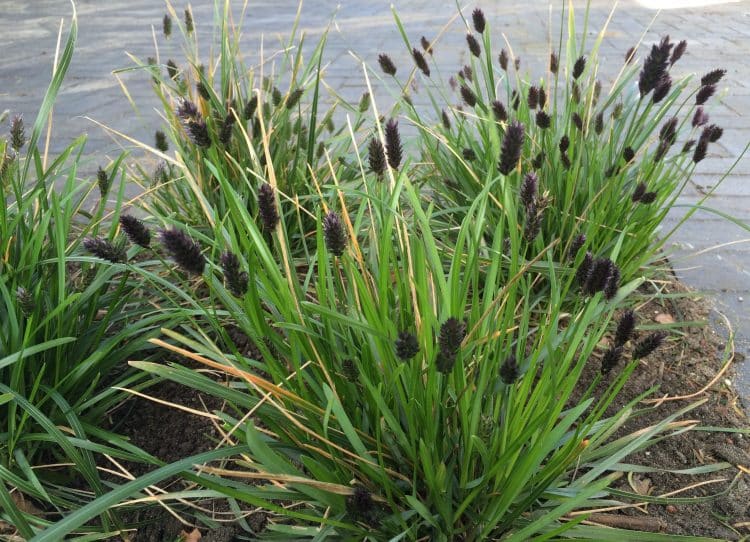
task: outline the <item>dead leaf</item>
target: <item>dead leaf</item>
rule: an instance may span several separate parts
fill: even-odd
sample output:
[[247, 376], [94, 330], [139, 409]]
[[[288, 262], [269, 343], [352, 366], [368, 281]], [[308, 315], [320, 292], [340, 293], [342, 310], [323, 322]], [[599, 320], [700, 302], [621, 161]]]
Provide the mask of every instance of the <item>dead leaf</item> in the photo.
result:
[[641, 479], [637, 477], [633, 477], [630, 481], [630, 485], [637, 494], [642, 495], [648, 495], [651, 490], [651, 481], [649, 478], [645, 478]]
[[654, 318], [657, 323], [664, 324], [670, 324], [675, 323], [675, 320], [673, 316], [667, 313], [658, 313]]
[[199, 542], [202, 535], [198, 529], [194, 529], [189, 533], [183, 530], [181, 533], [182, 542]]

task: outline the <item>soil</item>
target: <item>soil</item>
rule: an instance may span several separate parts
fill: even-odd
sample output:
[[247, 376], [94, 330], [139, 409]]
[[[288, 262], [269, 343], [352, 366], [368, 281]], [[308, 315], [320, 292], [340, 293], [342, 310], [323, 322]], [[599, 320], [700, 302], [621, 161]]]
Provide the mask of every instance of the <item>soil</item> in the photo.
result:
[[[708, 501], [694, 504], [651, 504], [619, 510], [606, 510], [592, 516], [587, 523], [658, 531], [675, 534], [708, 536], [721, 540], [741, 540], [750, 534], [750, 434], [713, 431], [689, 431], [668, 438], [627, 458], [624, 462], [662, 469], [686, 469], [719, 462], [731, 463], [731, 468], [706, 474], [691, 475], [657, 472], [622, 477], [613, 487], [625, 491], [658, 496], [673, 492], [679, 498], [721, 495]], [[630, 378], [607, 412], [610, 416], [651, 387], [658, 386], [658, 391], [649, 398], [676, 397], [695, 393], [715, 379], [731, 352], [724, 351], [731, 346], [712, 324], [676, 327], [662, 347], [638, 364]], [[166, 462], [211, 449], [217, 440], [217, 432], [209, 419], [136, 397], [130, 400], [113, 415], [118, 429], [136, 445]], [[656, 408], [621, 427], [616, 438], [659, 422], [671, 413], [699, 399], [708, 400], [681, 418], [695, 420], [698, 426], [747, 429], [748, 420], [730, 383], [731, 367], [709, 389], [690, 399], [665, 401]], [[686, 287], [676, 282], [658, 284], [662, 292], [677, 295], [660, 300], [651, 300], [636, 309], [639, 326], [668, 322], [706, 322], [717, 317], [706, 300], [690, 295]], [[190, 532], [193, 527], [182, 524], [161, 508], [154, 508], [131, 520], [148, 523], [138, 529], [131, 542], [158, 542], [179, 540], [180, 532]], [[216, 399], [170, 382], [163, 382], [149, 389], [148, 395], [199, 410], [215, 411], [222, 407]], [[231, 522], [211, 530], [196, 524], [202, 533], [201, 542], [228, 542], [252, 536]], [[598, 356], [585, 367], [581, 391], [600, 373]], [[266, 517], [259, 513], [247, 519], [254, 531], [263, 527]], [[222, 502], [201, 503], [219, 512], [227, 510]], [[149, 469], [141, 465], [127, 465], [135, 475], [142, 474]], [[234, 342], [243, 350], [242, 339], [229, 330]], [[594, 392], [601, 393], [607, 388], [603, 379]], [[172, 489], [183, 481], [175, 479], [167, 482]], [[649, 331], [636, 330], [637, 338], [643, 338]], [[652, 296], [644, 289], [643, 300]]]

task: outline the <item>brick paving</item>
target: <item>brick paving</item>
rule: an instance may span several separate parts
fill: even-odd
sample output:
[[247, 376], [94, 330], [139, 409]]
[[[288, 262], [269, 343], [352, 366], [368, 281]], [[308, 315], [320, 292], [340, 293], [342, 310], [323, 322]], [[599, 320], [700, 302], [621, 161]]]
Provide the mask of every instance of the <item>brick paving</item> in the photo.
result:
[[[79, 40], [71, 68], [56, 105], [53, 150], [59, 150], [81, 133], [88, 132], [87, 156], [89, 170], [119, 152], [121, 144], [83, 117], [90, 116], [118, 130], [148, 142], [159, 125], [158, 105], [145, 75], [132, 72], [120, 74], [139, 110], [134, 114], [111, 71], [131, 65], [124, 51], [142, 58], [154, 55], [153, 25], [162, 58], [183, 58], [178, 38], [165, 43], [160, 31], [165, 4], [157, 0], [78, 0]], [[644, 37], [646, 47], [665, 34], [689, 41], [688, 53], [676, 67], [676, 73], [703, 72], [719, 66], [728, 69], [719, 101], [712, 101], [711, 119], [726, 129], [707, 160], [702, 162], [679, 203], [688, 204], [698, 201], [735, 160], [750, 139], [750, 43], [750, 1], [705, 7], [662, 11]], [[678, 275], [688, 284], [713, 296], [718, 309], [727, 315], [737, 333], [737, 351], [746, 356], [750, 351], [750, 315], [744, 306], [750, 303], [750, 233], [715, 215], [700, 211], [685, 224], [668, 244]], [[340, 6], [333, 0], [308, 0], [302, 11], [302, 28], [313, 42], [327, 28], [335, 13], [327, 47], [325, 80], [345, 97], [356, 100], [364, 90], [361, 66], [351, 51], [373, 64], [379, 52], [387, 51], [400, 65], [410, 65], [407, 50], [395, 26], [389, 0], [348, 0]], [[30, 125], [49, 79], [59, 22], [70, 19], [71, 8], [68, 0], [0, 1], [6, 30], [0, 37], [2, 87], [0, 91], [0, 109], [23, 114]], [[560, 0], [550, 9], [546, 2], [479, 1], [495, 33], [503, 33], [523, 63], [522, 70], [538, 77], [544, 74], [550, 36], [558, 37]], [[603, 80], [613, 75], [607, 68], [620, 67], [625, 50], [636, 42], [656, 13], [631, 0], [622, 0], [611, 22], [600, 49], [600, 73]], [[263, 35], [267, 51], [275, 48], [291, 27], [297, 10], [296, 0], [250, 1], [244, 22], [246, 50], [252, 55]], [[454, 2], [428, 2], [424, 0], [396, 0], [395, 5], [410, 40], [417, 41], [423, 34], [431, 40], [456, 13]], [[706, 204], [746, 222], [750, 222], [750, 158], [743, 159]], [[436, 62], [449, 74], [467, 60], [462, 21], [458, 18], [436, 46]], [[213, 1], [197, 0], [192, 3], [200, 44], [210, 45]], [[592, 0], [587, 38], [590, 45], [607, 17], [613, 2]], [[737, 383], [746, 401], [750, 401], [750, 364], [739, 363]], [[685, 212], [685, 207], [671, 211], [665, 227], [670, 230]], [[585, 2], [576, 1], [579, 34]], [[375, 87], [378, 100], [388, 103], [383, 88]], [[232, 10], [239, 18], [242, 1], [234, 1]], [[179, 14], [187, 2], [172, 0]]]

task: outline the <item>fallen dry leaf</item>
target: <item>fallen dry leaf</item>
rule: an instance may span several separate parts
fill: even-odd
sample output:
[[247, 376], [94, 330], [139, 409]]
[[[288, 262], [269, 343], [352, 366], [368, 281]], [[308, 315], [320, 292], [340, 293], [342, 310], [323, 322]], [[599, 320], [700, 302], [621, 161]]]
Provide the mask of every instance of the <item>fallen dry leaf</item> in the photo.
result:
[[199, 542], [202, 535], [198, 529], [194, 529], [189, 533], [182, 531], [181, 536], [183, 542]]
[[670, 324], [675, 322], [675, 320], [673, 316], [667, 313], [659, 313], [655, 316], [654, 320], [658, 323], [663, 324]]

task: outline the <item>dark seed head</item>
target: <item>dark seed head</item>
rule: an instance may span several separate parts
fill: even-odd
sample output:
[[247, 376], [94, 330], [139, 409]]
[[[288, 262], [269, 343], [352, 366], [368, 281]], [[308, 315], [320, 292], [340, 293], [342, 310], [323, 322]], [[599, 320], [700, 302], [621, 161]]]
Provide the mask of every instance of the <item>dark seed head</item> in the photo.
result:
[[607, 280], [603, 289], [603, 295], [606, 300], [610, 300], [614, 299], [616, 295], [619, 288], [620, 280], [620, 271], [617, 266], [613, 265], [611, 271], [611, 273]]
[[384, 131], [385, 141], [385, 146], [388, 164], [394, 169], [398, 169], [402, 159], [402, 147], [398, 127], [398, 123], [395, 119], [391, 119], [386, 123]]
[[370, 169], [380, 177], [385, 172], [386, 162], [385, 150], [381, 142], [377, 137], [372, 137], [368, 146], [368, 158]]
[[707, 85], [701, 87], [696, 95], [696, 105], [701, 105], [705, 104], [708, 99], [713, 96], [716, 90], [715, 85]]
[[466, 37], [467, 43], [471, 54], [478, 58], [481, 54], [481, 49], [480, 45], [478, 41], [473, 34], [469, 33]]
[[194, 30], [194, 23], [192, 15], [190, 8], [186, 8], [184, 11], [184, 20], [186, 33], [191, 34]]
[[513, 90], [511, 98], [511, 106], [515, 112], [516, 111], [517, 111], [520, 105], [521, 98], [519, 93], [515, 90]]
[[673, 65], [682, 57], [686, 50], [687, 46], [687, 41], [681, 40], [675, 47], [672, 52], [670, 59], [670, 65]]
[[584, 256], [584, 258], [579, 266], [577, 270], [575, 279], [577, 283], [583, 287], [586, 283], [589, 275], [591, 271], [592, 267], [594, 261], [591, 252], [587, 251]]
[[506, 49], [502, 49], [499, 55], [498, 60], [501, 67], [505, 72], [506, 70], [507, 72], [509, 59], [508, 54], [505, 50]]
[[425, 52], [431, 55], [433, 55], [433, 51], [432, 44], [429, 42], [425, 36], [421, 36], [420, 43], [422, 47]]
[[615, 346], [624, 346], [633, 334], [636, 323], [636, 317], [634, 311], [628, 308], [622, 315], [616, 328], [614, 340]]
[[191, 120], [186, 123], [186, 131], [189, 138], [195, 145], [206, 148], [211, 146], [211, 141], [206, 123], [203, 119], [198, 120]]
[[718, 84], [726, 73], [726, 69], [716, 69], [711, 71], [704, 75], [701, 79], [701, 86], [705, 86], [714, 85]]
[[150, 246], [151, 236], [151, 232], [143, 222], [135, 217], [130, 215], [121, 215], [119, 221], [122, 229], [131, 242], [144, 248], [148, 248]]
[[172, 59], [168, 59], [166, 66], [168, 75], [171, 79], [176, 81], [179, 74], [179, 69], [176, 63]]
[[633, 359], [643, 359], [655, 351], [663, 342], [665, 338], [665, 333], [658, 332], [650, 334], [636, 344], [633, 351], [632, 356]]
[[157, 130], [155, 133], [155, 147], [161, 152], [166, 152], [168, 149], [168, 144], [165, 133], [163, 131]]
[[622, 114], [624, 107], [623, 103], [619, 102], [613, 107], [612, 114], [612, 118], [616, 120], [620, 118]]
[[480, 34], [484, 32], [486, 25], [486, 21], [485, 16], [483, 12], [480, 8], [476, 8], [472, 13], [472, 19], [475, 30]]
[[585, 56], [580, 56], [574, 64], [572, 74], [573, 79], [576, 80], [582, 75], [585, 69], [586, 65], [586, 60]]
[[523, 124], [517, 121], [510, 124], [506, 131], [501, 148], [500, 159], [498, 169], [503, 175], [507, 175], [513, 171], [518, 163], [524, 143], [525, 131]]
[[562, 152], [560, 158], [561, 162], [563, 166], [564, 170], [568, 170], [571, 168], [572, 164], [570, 159], [567, 153], [566, 152]]
[[526, 218], [524, 226], [523, 236], [526, 241], [530, 243], [538, 236], [541, 230], [544, 209], [538, 209], [536, 202], [533, 202], [525, 208], [526, 214]]
[[534, 204], [536, 198], [538, 183], [538, 179], [535, 173], [531, 172], [526, 174], [520, 186], [519, 197], [523, 205], [527, 207]]
[[286, 99], [286, 104], [285, 102], [286, 109], [290, 110], [294, 108], [299, 102], [304, 92], [302, 88], [297, 88], [289, 93]]
[[472, 82], [473, 80], [473, 72], [472, 68], [468, 65], [465, 65], [461, 71], [459, 71], [459, 76], [463, 77], [466, 81]]
[[583, 132], [584, 129], [583, 120], [580, 115], [576, 112], [575, 111], [572, 115], [571, 119], [574, 125], [579, 131]]
[[502, 102], [496, 100], [491, 103], [494, 116], [496, 120], [501, 122], [508, 120], [508, 114], [506, 109]]
[[413, 47], [412, 51], [412, 55], [416, 65], [422, 72], [425, 76], [430, 77], [430, 69], [424, 56], [421, 51]]
[[257, 95], [253, 95], [246, 103], [243, 112], [243, 116], [245, 120], [251, 119], [254, 115], [257, 109], [258, 103], [258, 99]]
[[646, 192], [640, 199], [640, 203], [645, 205], [648, 204], [653, 203], [656, 199], [658, 195], [658, 193], [654, 191], [650, 191], [652, 192]]
[[417, 338], [412, 334], [406, 331], [400, 332], [396, 341], [395, 342], [395, 346], [396, 354], [398, 358], [405, 361], [411, 359], [417, 355], [419, 351], [419, 346]]
[[707, 150], [709, 141], [703, 138], [700, 138], [695, 148], [693, 155], [693, 162], [697, 163], [701, 161], [705, 158], [707, 154]]
[[462, 154], [463, 158], [467, 161], [474, 161], [476, 158], [476, 154], [472, 149], [467, 147], [462, 150]]
[[695, 145], [696, 141], [695, 139], [691, 139], [691, 140], [686, 141], [683, 146], [681, 152], [684, 153], [688, 153], [692, 150], [694, 145]]
[[661, 128], [659, 134], [659, 139], [662, 141], [666, 141], [670, 144], [673, 144], [676, 138], [677, 133], [676, 128], [677, 130], [678, 118], [676, 117], [671, 117]]
[[235, 123], [235, 118], [231, 110], [225, 117], [221, 123], [221, 127], [218, 138], [222, 145], [226, 147], [230, 144], [233, 131], [233, 127]]
[[160, 231], [160, 241], [169, 255], [179, 267], [188, 272], [199, 275], [204, 271], [206, 260], [202, 253], [199, 245], [185, 232], [173, 228]]
[[442, 123], [445, 129], [449, 131], [451, 128], [451, 122], [449, 117], [446, 111], [442, 109], [441, 115]]
[[672, 85], [672, 79], [668, 74], [664, 74], [655, 87], [653, 92], [652, 99], [653, 103], [658, 103], [666, 97], [670, 90]]
[[705, 139], [712, 143], [719, 140], [723, 134], [723, 129], [716, 124], [712, 124], [705, 127], [702, 132], [700, 138]]
[[709, 119], [709, 117], [705, 112], [702, 106], [697, 107], [692, 120], [692, 126], [695, 127], [701, 126], [707, 123]]
[[207, 101], [210, 100], [210, 94], [207, 86], [202, 79], [196, 83], [196, 91], [200, 97]]
[[585, 244], [587, 239], [585, 234], [578, 234], [573, 240], [571, 244], [569, 253], [568, 257], [572, 260], [574, 260], [576, 256], [581, 249]]
[[535, 169], [541, 169], [544, 163], [545, 158], [546, 156], [544, 151], [539, 151], [532, 161], [532, 167]]
[[648, 56], [644, 61], [643, 67], [639, 75], [639, 90], [642, 97], [655, 88], [667, 72], [669, 65], [670, 52], [671, 52], [673, 45], [669, 40], [669, 36], [665, 36], [658, 44], [654, 44]]
[[527, 98], [527, 104], [529, 109], [533, 110], [538, 106], [539, 100], [539, 90], [537, 86], [531, 85], [528, 91]]
[[195, 120], [201, 118], [201, 115], [196, 104], [188, 99], [181, 99], [178, 104], [176, 111], [176, 115], [183, 121], [186, 122], [190, 120]]
[[559, 60], [557, 56], [554, 52], [550, 53], [549, 69], [552, 74], [557, 74], [559, 69]]
[[235, 296], [239, 298], [243, 297], [247, 293], [249, 278], [247, 272], [242, 271], [240, 261], [236, 254], [230, 251], [226, 251], [220, 258], [220, 262], [224, 275], [228, 290]]
[[22, 117], [23, 116], [17, 115], [12, 118], [10, 126], [10, 138], [11, 146], [17, 153], [24, 146], [26, 142], [24, 125]]
[[375, 512], [375, 504], [369, 491], [360, 485], [354, 487], [353, 494], [346, 497], [346, 511], [354, 519], [362, 521], [368, 521]]
[[271, 100], [274, 107], [278, 107], [282, 102], [283, 98], [283, 94], [282, 93], [278, 87], [274, 86], [272, 89], [271, 94]]
[[549, 115], [543, 110], [539, 110], [536, 114], [536, 118], [535, 116], [537, 126], [542, 129], [546, 129], [550, 127], [551, 123], [551, 119]]
[[97, 182], [101, 197], [103, 197], [107, 194], [110, 188], [111, 184], [111, 180], [109, 175], [103, 168], [99, 167], [97, 173]]
[[620, 361], [622, 356], [623, 348], [620, 346], [614, 346], [607, 350], [602, 358], [601, 363], [601, 373], [604, 375], [608, 374], [611, 370], [615, 368]]
[[462, 84], [460, 88], [460, 92], [463, 99], [466, 104], [470, 107], [476, 107], [477, 99], [475, 94], [466, 84]]
[[576, 81], [573, 81], [571, 85], [571, 100], [576, 104], [580, 103], [581, 99], [581, 94], [580, 87]]
[[116, 244], [109, 240], [100, 237], [92, 238], [88, 238], [84, 239], [83, 244], [84, 248], [95, 256], [102, 259], [107, 260], [113, 263], [123, 263], [127, 260], [127, 256], [125, 248], [120, 242]]
[[636, 187], [631, 197], [633, 202], [640, 202], [647, 189], [647, 185], [643, 182], [639, 182]]
[[547, 96], [546, 92], [543, 87], [539, 87], [538, 96], [538, 107], [541, 109], [545, 107], [547, 100]]
[[662, 160], [666, 155], [670, 147], [670, 143], [665, 140], [660, 140], [656, 150], [653, 158], [654, 162], [658, 162]]
[[520, 369], [514, 354], [510, 354], [503, 363], [500, 368], [500, 376], [503, 382], [507, 385], [513, 384], [520, 377]]
[[516, 71], [520, 70], [520, 67], [521, 61], [520, 57], [516, 57], [514, 61], [514, 66]]
[[615, 267], [613, 262], [607, 258], [598, 258], [593, 261], [590, 271], [583, 288], [584, 292], [591, 295], [604, 290], [613, 273]]
[[448, 373], [452, 368], [466, 333], [466, 328], [465, 324], [456, 318], [450, 317], [442, 324], [438, 338], [439, 351], [438, 358], [438, 370], [444, 373]]
[[264, 229], [269, 232], [274, 230], [279, 222], [280, 218], [277, 209], [276, 201], [273, 187], [267, 183], [262, 183], [258, 190], [258, 215], [262, 224]]
[[569, 147], [570, 141], [568, 136], [567, 135], [563, 135], [560, 140], [559, 143], [559, 148], [561, 153], [563, 153], [567, 151]]
[[625, 63], [628, 64], [632, 63], [635, 57], [636, 49], [635, 47], [630, 47], [627, 51], [625, 55]]
[[388, 55], [383, 53], [378, 56], [378, 61], [382, 71], [388, 75], [394, 76], [396, 73], [396, 69], [395, 65], [391, 59]]
[[163, 18], [163, 33], [166, 38], [170, 38], [172, 31], [172, 21], [171, 17], [167, 14], [165, 14]]
[[346, 248], [347, 240], [347, 235], [342, 221], [338, 214], [331, 211], [322, 219], [322, 225], [326, 247], [334, 256], [342, 256]]
[[604, 128], [604, 120], [603, 113], [601, 110], [595, 117], [594, 127], [596, 134], [601, 134]]

